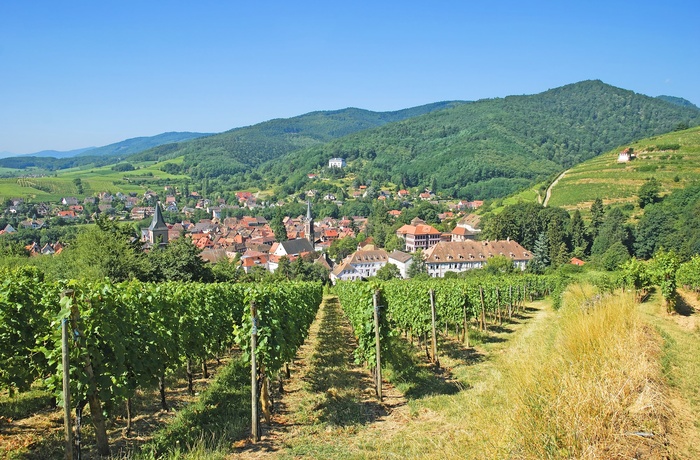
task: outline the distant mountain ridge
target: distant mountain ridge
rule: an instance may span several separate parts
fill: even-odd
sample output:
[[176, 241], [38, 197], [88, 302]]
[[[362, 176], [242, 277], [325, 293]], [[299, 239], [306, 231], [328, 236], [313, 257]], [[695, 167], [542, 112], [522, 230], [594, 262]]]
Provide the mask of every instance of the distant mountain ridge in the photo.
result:
[[165, 144], [180, 142], [213, 135], [209, 133], [180, 132], [167, 132], [155, 136], [137, 137], [100, 147], [85, 149], [76, 156], [115, 156], [124, 157], [141, 152], [150, 148]]

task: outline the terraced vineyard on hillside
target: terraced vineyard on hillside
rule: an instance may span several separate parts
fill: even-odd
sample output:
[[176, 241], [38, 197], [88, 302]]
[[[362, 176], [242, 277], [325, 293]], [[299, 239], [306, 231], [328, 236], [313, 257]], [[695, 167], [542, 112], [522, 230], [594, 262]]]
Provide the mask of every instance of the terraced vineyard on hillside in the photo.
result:
[[[598, 197], [602, 198], [605, 204], [623, 204], [628, 203], [636, 205], [638, 188], [648, 179], [654, 176], [662, 185], [662, 194], [669, 194], [672, 190], [682, 188], [695, 181], [700, 173], [700, 127], [674, 132], [641, 140], [621, 147], [571, 168], [553, 189], [549, 205], [563, 207], [569, 210], [579, 209], [583, 212], [588, 212], [593, 201]], [[618, 152], [627, 147], [632, 148], [636, 158], [626, 163], [618, 163]]]

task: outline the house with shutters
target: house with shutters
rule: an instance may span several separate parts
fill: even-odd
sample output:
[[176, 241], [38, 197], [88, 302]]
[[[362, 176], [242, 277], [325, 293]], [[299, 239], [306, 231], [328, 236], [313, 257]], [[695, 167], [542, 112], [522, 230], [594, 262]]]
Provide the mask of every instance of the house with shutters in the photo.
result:
[[432, 277], [443, 277], [448, 272], [463, 272], [468, 270], [482, 268], [493, 256], [503, 256], [511, 260], [517, 269], [524, 270], [532, 258], [532, 254], [515, 241], [511, 240], [489, 241], [480, 241], [467, 240], [459, 242], [441, 242], [430, 248], [424, 254], [428, 274]]
[[441, 241], [441, 232], [433, 227], [427, 224], [422, 220], [418, 218], [414, 218], [410, 224], [404, 225], [398, 229], [396, 233], [398, 237], [404, 239], [406, 251], [411, 252], [415, 252], [419, 249], [425, 250]]

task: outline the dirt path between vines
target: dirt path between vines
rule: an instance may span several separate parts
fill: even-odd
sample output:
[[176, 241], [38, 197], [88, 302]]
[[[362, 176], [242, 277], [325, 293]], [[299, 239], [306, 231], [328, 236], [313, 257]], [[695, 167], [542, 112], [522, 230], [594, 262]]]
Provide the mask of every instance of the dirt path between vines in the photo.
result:
[[419, 439], [426, 445], [447, 426], [457, 428], [464, 423], [463, 414], [446, 415], [437, 407], [431, 409], [433, 398], [443, 398], [447, 412], [460, 411], [455, 405], [475, 392], [479, 395], [491, 377], [495, 357], [514, 344], [511, 340], [517, 336], [522, 340], [551, 312], [537, 303], [501, 326], [491, 325], [487, 334], [472, 331], [482, 337], [477, 347], [467, 348], [452, 335], [441, 334], [440, 370], [433, 369], [427, 361], [414, 363], [412, 369], [417, 375], [400, 377], [406, 395], [385, 381], [383, 387], [384, 399], [380, 404], [375, 393], [373, 377], [367, 369], [354, 363], [353, 352], [357, 344], [349, 324], [336, 297], [329, 297], [324, 300], [305, 344], [301, 347], [291, 369], [293, 377], [285, 382], [285, 391], [275, 402], [276, 412], [271, 426], [263, 425], [262, 441], [256, 445], [243, 440], [228, 458], [260, 459], [265, 458], [366, 458]]
[[270, 458], [281, 454], [302, 455], [311, 455], [297, 450], [304, 440], [313, 437], [315, 444], [327, 442], [332, 444], [338, 436], [346, 436], [366, 425], [378, 422], [385, 424], [400, 423], [407, 413], [406, 400], [397, 389], [385, 381], [383, 387], [383, 401], [379, 402], [375, 392], [373, 376], [365, 368], [354, 363], [353, 353], [356, 347], [356, 342], [350, 325], [336, 297], [327, 297], [322, 304], [305, 342], [291, 366], [291, 379], [285, 380], [283, 393], [275, 402], [275, 412], [271, 426], [262, 423], [262, 439], [258, 444], [242, 443], [230, 458]]

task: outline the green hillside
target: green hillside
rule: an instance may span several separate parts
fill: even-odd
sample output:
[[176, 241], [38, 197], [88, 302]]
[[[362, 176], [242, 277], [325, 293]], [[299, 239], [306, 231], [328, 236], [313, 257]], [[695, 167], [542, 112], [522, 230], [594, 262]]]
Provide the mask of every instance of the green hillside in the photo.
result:
[[611, 86], [598, 81], [585, 81], [529, 96], [512, 96], [501, 99], [481, 100], [354, 134], [280, 158], [261, 168], [260, 174], [273, 180], [284, 175], [303, 175], [326, 164], [330, 157], [341, 156], [350, 162], [349, 170], [365, 181], [389, 182], [407, 187], [436, 185], [437, 189], [459, 198], [481, 199], [505, 196], [619, 145], [652, 135], [668, 132], [680, 126], [694, 126], [700, 124], [700, 111]]
[[[75, 196], [81, 198], [85, 196], [90, 196], [102, 191], [143, 194], [147, 190], [155, 187], [163, 182], [173, 183], [187, 179], [186, 176], [180, 176], [167, 173], [163, 171], [165, 163], [142, 162], [132, 164], [136, 169], [124, 172], [116, 171], [109, 166], [74, 168], [63, 170], [54, 176], [10, 178], [0, 178], [0, 201], [10, 198], [20, 198], [34, 202], [55, 202], [66, 196]], [[79, 192], [74, 180], [80, 178], [83, 192]], [[168, 160], [169, 164], [181, 164], [181, 159]]]
[[157, 160], [184, 156], [183, 170], [194, 178], [213, 177], [246, 172], [268, 160], [282, 156], [293, 151], [325, 143], [333, 139], [357, 132], [464, 103], [460, 102], [440, 102], [392, 112], [375, 112], [354, 108], [332, 111], [318, 111], [287, 119], [276, 119], [247, 127], [238, 128], [219, 134], [186, 142], [160, 146], [138, 154], [132, 161], [147, 160]]
[[622, 146], [632, 148], [637, 157], [627, 163], [618, 163], [619, 147], [574, 167], [553, 187], [549, 205], [564, 207], [568, 209], [578, 208], [586, 212], [594, 200], [599, 197], [607, 204], [637, 203], [637, 193], [640, 187], [647, 179], [654, 177], [660, 182], [663, 194], [686, 186], [700, 177], [700, 128], [696, 127], [686, 130], [678, 131], [633, 142]]

